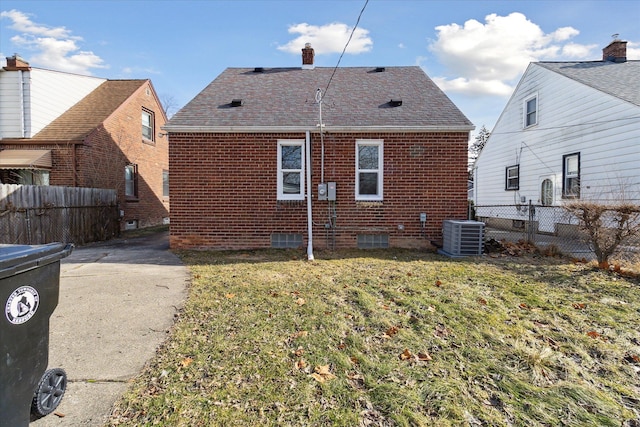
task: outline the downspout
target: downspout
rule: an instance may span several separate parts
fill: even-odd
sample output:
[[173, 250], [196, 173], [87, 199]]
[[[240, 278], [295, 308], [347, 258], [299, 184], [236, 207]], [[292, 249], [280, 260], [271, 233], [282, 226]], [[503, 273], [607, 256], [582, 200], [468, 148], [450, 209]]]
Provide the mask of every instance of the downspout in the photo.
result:
[[314, 260], [313, 250], [312, 235], [313, 222], [312, 221], [312, 209], [311, 176], [310, 132], [306, 130], [305, 151], [305, 158], [306, 174], [307, 190], [306, 194], [307, 200], [307, 211], [308, 231], [308, 235], [307, 256], [310, 261]]
[[26, 135], [25, 134], [26, 130], [25, 121], [26, 117], [25, 110], [25, 104], [24, 97], [25, 99], [24, 90], [23, 71], [18, 69], [19, 85], [20, 109], [19, 113], [20, 115], [20, 137], [25, 139]]

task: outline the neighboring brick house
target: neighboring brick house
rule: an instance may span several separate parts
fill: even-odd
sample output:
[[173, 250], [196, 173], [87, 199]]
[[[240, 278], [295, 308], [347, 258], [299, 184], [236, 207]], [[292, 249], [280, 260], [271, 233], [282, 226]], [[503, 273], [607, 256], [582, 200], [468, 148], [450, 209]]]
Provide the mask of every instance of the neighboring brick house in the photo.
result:
[[166, 117], [150, 80], [109, 80], [33, 68], [18, 57], [7, 58], [7, 65], [0, 73], [0, 182], [7, 184], [49, 185], [116, 189], [122, 215], [122, 228], [134, 228], [162, 224], [169, 217], [168, 179], [168, 139], [158, 131], [166, 121]]
[[[313, 48], [305, 46], [302, 68], [228, 68], [162, 127], [168, 132], [171, 175], [170, 192], [172, 204], [170, 242], [172, 248], [200, 248], [235, 249], [303, 246], [324, 248], [431, 247], [431, 241], [441, 239], [442, 222], [446, 219], [465, 219], [467, 214], [467, 148], [472, 124], [419, 67], [385, 67], [323, 68], [313, 66]], [[318, 92], [323, 95], [321, 104], [316, 98]]]

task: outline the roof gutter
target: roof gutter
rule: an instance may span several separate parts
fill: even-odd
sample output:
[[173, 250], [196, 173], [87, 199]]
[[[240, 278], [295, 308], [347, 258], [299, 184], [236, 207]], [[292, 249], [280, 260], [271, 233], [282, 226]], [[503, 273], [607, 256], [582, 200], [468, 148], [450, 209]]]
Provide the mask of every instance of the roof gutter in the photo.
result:
[[[161, 127], [162, 130], [172, 133], [285, 133], [298, 132], [303, 133], [308, 131], [308, 126], [284, 126], [280, 127], [268, 126], [253, 126], [249, 127], [239, 126], [191, 126], [169, 125]], [[469, 132], [475, 129], [475, 125], [453, 126], [327, 126], [325, 123], [324, 132], [356, 133], [371, 132], [389, 133], [402, 132], [407, 133], [430, 132]]]

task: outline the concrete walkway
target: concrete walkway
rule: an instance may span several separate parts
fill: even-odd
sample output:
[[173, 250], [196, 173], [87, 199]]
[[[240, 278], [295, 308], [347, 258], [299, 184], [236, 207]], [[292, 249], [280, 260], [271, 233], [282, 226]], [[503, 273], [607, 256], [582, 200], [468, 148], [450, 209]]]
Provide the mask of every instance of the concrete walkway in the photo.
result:
[[129, 386], [130, 380], [138, 375], [146, 362], [153, 357], [157, 348], [167, 337], [167, 333], [186, 296], [186, 289], [189, 279], [188, 271], [175, 255], [168, 250], [168, 232], [162, 232], [149, 236], [130, 239], [121, 239], [75, 248], [71, 255], [61, 261], [60, 290], [59, 304], [50, 319], [49, 368], [64, 368], [68, 378], [67, 390], [56, 412], [30, 424], [35, 427], [64, 426], [99, 426], [104, 424], [115, 402]]

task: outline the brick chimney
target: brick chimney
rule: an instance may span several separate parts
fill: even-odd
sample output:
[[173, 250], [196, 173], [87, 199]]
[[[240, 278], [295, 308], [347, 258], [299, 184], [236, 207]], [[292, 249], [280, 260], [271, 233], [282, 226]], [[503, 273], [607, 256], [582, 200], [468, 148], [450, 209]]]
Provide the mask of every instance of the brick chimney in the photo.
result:
[[3, 68], [7, 71], [27, 71], [31, 70], [29, 63], [25, 61], [16, 54], [11, 57], [6, 57], [7, 65]]
[[603, 61], [608, 61], [618, 63], [626, 62], [626, 47], [627, 43], [626, 41], [622, 41], [616, 38], [608, 46], [603, 49]]
[[306, 43], [304, 48], [302, 50], [302, 69], [314, 69], [314, 49], [312, 48], [310, 43]]

